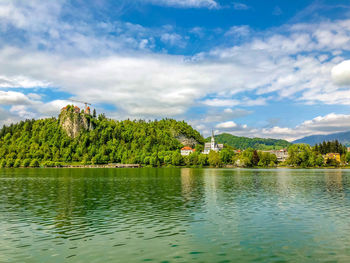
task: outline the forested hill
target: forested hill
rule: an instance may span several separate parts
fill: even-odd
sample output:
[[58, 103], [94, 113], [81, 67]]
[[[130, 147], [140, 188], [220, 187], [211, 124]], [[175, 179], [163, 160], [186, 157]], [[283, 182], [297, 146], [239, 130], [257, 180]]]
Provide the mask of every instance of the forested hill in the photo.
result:
[[[223, 134], [216, 135], [215, 138], [216, 142], [225, 144], [235, 148], [236, 149], [244, 149], [251, 148], [259, 150], [264, 150], [279, 149], [286, 148], [292, 144], [285, 140], [274, 139], [256, 138], [240, 137], [225, 133], [221, 133]], [[210, 141], [210, 138], [207, 138], [206, 141]]]
[[132, 120], [117, 121], [109, 119], [102, 114], [95, 118], [87, 114], [74, 112], [74, 107], [68, 107], [64, 114], [61, 113], [59, 118], [52, 118], [37, 120], [28, 120], [2, 128], [0, 132], [0, 162], [10, 162], [5, 166], [28, 166], [30, 162], [42, 163], [47, 162], [63, 162], [67, 163], [78, 162], [85, 164], [124, 163], [156, 164], [158, 162], [164, 162], [164, 158], [171, 162], [174, 151], [178, 154], [182, 144], [178, 138], [190, 138], [192, 142], [203, 144], [204, 140], [198, 132], [185, 122], [171, 119], [165, 119], [157, 121]]

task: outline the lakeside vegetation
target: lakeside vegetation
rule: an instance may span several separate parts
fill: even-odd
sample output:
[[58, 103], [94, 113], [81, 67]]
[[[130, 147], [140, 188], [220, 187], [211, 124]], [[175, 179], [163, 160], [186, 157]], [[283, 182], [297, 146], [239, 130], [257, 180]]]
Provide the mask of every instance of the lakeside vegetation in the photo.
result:
[[[74, 106], [67, 106], [58, 118], [52, 118], [37, 120], [28, 120], [0, 128], [0, 167], [57, 167], [65, 165], [96, 165], [112, 163], [135, 164], [152, 167], [175, 166], [202, 167], [206, 166], [217, 167], [233, 166], [248, 167], [275, 167], [279, 166], [300, 167], [337, 167], [347, 165], [350, 161], [350, 156], [345, 147], [337, 141], [318, 144], [313, 147], [306, 144], [297, 144], [293, 145], [283, 140], [238, 137], [226, 134], [216, 136], [217, 142], [225, 144], [225, 148], [219, 152], [211, 151], [208, 155], [202, 154], [205, 139], [186, 122], [166, 119], [152, 121], [138, 120], [129, 120], [119, 121], [108, 119], [103, 113], [97, 117], [95, 112], [92, 116], [83, 112], [74, 112]], [[74, 129], [77, 123], [88, 123], [87, 128], [81, 129], [76, 137], [68, 136], [72, 133], [64, 129], [61, 120], [68, 117], [71, 123], [64, 128]], [[288, 148], [289, 158], [284, 162], [278, 162], [276, 155], [262, 150], [276, 149]], [[179, 138], [185, 139], [186, 142], [194, 142], [196, 151], [188, 156], [181, 156], [180, 149], [184, 146]], [[341, 160], [323, 157], [328, 153], [339, 153]], [[242, 151], [235, 151], [240, 147], [231, 147], [235, 143], [247, 148]], [[81, 122], [74, 123], [77, 120]]]

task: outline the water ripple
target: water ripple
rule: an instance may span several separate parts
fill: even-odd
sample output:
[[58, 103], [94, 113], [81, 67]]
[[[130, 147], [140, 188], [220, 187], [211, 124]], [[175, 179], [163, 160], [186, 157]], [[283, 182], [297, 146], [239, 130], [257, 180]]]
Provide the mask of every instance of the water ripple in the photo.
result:
[[308, 262], [320, 261], [350, 262], [350, 223], [350, 170], [297, 170], [277, 169], [271, 170], [187, 169], [0, 169], [0, 262], [176, 262]]

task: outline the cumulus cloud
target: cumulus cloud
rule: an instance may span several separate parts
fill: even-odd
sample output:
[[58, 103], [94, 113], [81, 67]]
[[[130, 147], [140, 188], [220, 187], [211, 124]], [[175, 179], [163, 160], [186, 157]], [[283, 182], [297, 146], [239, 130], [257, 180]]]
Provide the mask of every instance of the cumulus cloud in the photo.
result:
[[[9, 94], [11, 88], [55, 87], [59, 90], [81, 99], [90, 101], [98, 105], [108, 104], [114, 106], [118, 112], [112, 112], [113, 116], [133, 117], [184, 116], [193, 105], [217, 109], [266, 105], [272, 100], [288, 99], [302, 103], [350, 104], [350, 91], [340, 86], [348, 83], [347, 66], [340, 62], [344, 61], [343, 53], [350, 51], [350, 20], [325, 21], [317, 23], [299, 23], [257, 33], [251, 36], [249, 26], [232, 27], [226, 34], [225, 41], [229, 35], [248, 37], [240, 44], [228, 41], [218, 47], [189, 57], [151, 52], [157, 42], [161, 41], [171, 46], [186, 38], [167, 27], [155, 30], [138, 25], [116, 21], [112, 23], [97, 21], [89, 24], [84, 21], [73, 21], [69, 24], [61, 19], [65, 1], [57, 1], [44, 4], [34, 0], [25, 2], [19, 1], [1, 1], [0, 6], [0, 31], [5, 36], [0, 41], [0, 87], [8, 90], [0, 95], [1, 104], [27, 106], [13, 108], [12, 114], [24, 115], [24, 110], [31, 111], [40, 116], [55, 115], [65, 101], [55, 100], [46, 104], [34, 95]], [[274, 135], [286, 138], [292, 137], [290, 132], [297, 132], [301, 129], [307, 130], [310, 125], [300, 125], [301, 128], [275, 127], [267, 129], [250, 128], [245, 125], [232, 127], [242, 134]], [[149, 0], [155, 4], [182, 7], [196, 7], [217, 8], [218, 4], [212, 0]], [[233, 119], [226, 116], [211, 125], [215, 126], [219, 122], [227, 122]], [[46, 105], [41, 111], [36, 105]]]
[[320, 135], [341, 132], [350, 131], [350, 115], [340, 114], [336, 114], [332, 113], [327, 115], [315, 117], [314, 119], [305, 121], [298, 125], [294, 127], [282, 127], [276, 126], [269, 128], [262, 128], [250, 127], [246, 125], [240, 125], [235, 123], [230, 127], [230, 122], [226, 122], [218, 124], [215, 128], [218, 128], [218, 132], [228, 132], [234, 135], [240, 136], [253, 137], [274, 138], [278, 138], [285, 139], [291, 141], [307, 136], [314, 135]]
[[21, 120], [22, 118], [16, 114], [14, 114], [0, 107], [0, 125], [8, 125], [12, 123], [15, 123]]
[[332, 68], [332, 78], [335, 84], [340, 85], [350, 85], [350, 60], [345, 60]]
[[15, 75], [9, 76], [0, 76], [0, 88], [19, 88], [17, 87], [24, 88], [28, 88], [44, 86], [48, 86], [49, 84], [48, 82], [35, 80], [32, 79], [24, 76], [18, 76], [14, 74]]
[[207, 99], [203, 101], [203, 104], [210, 106], [219, 107], [231, 107], [239, 105], [246, 106], [258, 106], [265, 105], [266, 103], [267, 98], [260, 98], [254, 99], [244, 98], [240, 100], [236, 99], [223, 99], [215, 98], [213, 99]]
[[216, 125], [216, 128], [221, 129], [228, 129], [236, 127], [238, 125], [235, 122], [231, 121], [226, 121], [228, 122], [223, 122]]
[[31, 104], [31, 100], [25, 95], [23, 93], [11, 91], [0, 91], [0, 105], [22, 105]]

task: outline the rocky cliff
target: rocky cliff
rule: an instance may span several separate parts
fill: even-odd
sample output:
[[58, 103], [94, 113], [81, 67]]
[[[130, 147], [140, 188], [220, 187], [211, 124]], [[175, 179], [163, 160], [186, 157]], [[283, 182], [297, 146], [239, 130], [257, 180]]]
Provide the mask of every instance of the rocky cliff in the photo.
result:
[[189, 146], [194, 148], [198, 143], [199, 145], [199, 142], [195, 139], [191, 137], [186, 137], [185, 135], [181, 134], [180, 134], [175, 137], [181, 144], [185, 146]]
[[93, 125], [91, 121], [91, 116], [87, 114], [81, 112], [75, 107], [69, 105], [61, 110], [61, 112], [59, 116], [60, 126], [61, 124], [62, 129], [66, 131], [67, 135], [73, 138], [77, 137], [80, 133], [80, 132], [84, 130], [86, 131], [91, 130], [93, 129]]

